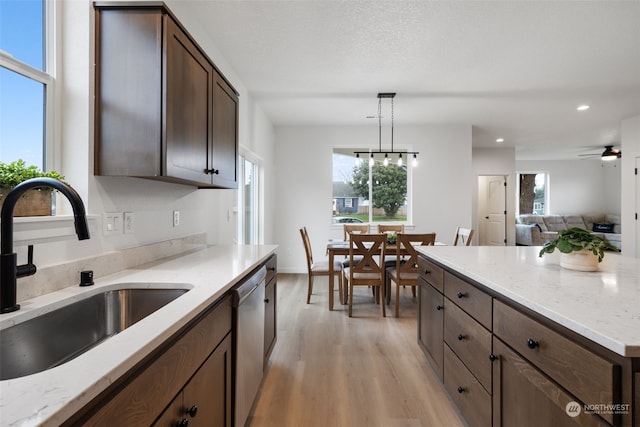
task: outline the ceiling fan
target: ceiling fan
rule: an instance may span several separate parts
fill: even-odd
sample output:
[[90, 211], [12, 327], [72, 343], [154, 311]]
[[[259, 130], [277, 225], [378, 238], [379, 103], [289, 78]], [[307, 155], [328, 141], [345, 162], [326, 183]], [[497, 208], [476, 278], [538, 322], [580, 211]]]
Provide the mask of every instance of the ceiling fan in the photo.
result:
[[600, 156], [601, 160], [605, 161], [609, 161], [621, 158], [621, 150], [612, 148], [615, 146], [611, 145], [606, 145], [604, 151], [600, 154], [595, 153], [593, 154], [581, 154], [578, 156]]

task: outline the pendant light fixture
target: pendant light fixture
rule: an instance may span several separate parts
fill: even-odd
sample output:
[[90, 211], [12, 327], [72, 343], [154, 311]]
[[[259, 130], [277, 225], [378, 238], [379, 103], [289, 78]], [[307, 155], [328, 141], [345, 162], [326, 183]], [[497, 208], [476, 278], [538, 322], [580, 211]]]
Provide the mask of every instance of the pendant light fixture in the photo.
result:
[[[369, 165], [373, 166], [375, 162], [374, 154], [384, 154], [383, 166], [388, 166], [390, 159], [397, 155], [397, 166], [403, 166], [403, 154], [412, 155], [412, 165], [413, 167], [417, 166], [417, 158], [418, 152], [406, 152], [394, 151], [394, 100], [396, 93], [378, 93], [378, 116], [377, 114], [379, 125], [379, 145], [378, 150], [360, 151], [355, 151], [356, 159], [356, 164], [360, 164], [361, 159], [359, 154], [370, 154]], [[390, 151], [382, 151], [382, 99], [390, 99], [391, 109], [391, 147]]]

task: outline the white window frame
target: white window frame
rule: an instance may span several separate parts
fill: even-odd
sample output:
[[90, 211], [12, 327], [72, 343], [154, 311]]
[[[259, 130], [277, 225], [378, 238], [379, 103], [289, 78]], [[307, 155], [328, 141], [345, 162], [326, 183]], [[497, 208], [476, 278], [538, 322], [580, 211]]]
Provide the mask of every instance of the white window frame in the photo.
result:
[[57, 44], [59, 39], [56, 19], [59, 2], [55, 0], [44, 0], [44, 31], [45, 36], [44, 51], [44, 71], [40, 70], [14, 58], [6, 52], [0, 50], [0, 66], [41, 84], [45, 85], [44, 96], [44, 136], [42, 157], [44, 170], [57, 170], [64, 174], [59, 168], [60, 148], [57, 143], [56, 126], [57, 119], [55, 115], [56, 107], [60, 97], [57, 91], [55, 77], [58, 51]]
[[256, 183], [253, 199], [253, 203], [255, 207], [253, 222], [254, 222], [253, 238], [252, 244], [261, 244], [264, 240], [264, 233], [262, 225], [264, 216], [263, 191], [263, 170], [262, 161], [259, 156], [245, 149], [241, 149], [238, 159], [238, 169], [239, 173], [237, 208], [237, 225], [237, 243], [243, 244], [245, 239], [244, 220], [245, 207], [244, 204], [244, 161], [246, 160], [255, 165], [255, 177]]

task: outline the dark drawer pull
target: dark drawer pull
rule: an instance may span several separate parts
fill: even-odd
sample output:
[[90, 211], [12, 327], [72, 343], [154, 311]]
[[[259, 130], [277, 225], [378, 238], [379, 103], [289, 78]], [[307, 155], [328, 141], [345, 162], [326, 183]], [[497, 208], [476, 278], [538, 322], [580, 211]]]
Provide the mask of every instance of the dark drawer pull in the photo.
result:
[[466, 293], [465, 293], [458, 291], [456, 294], [456, 296], [460, 299], [461, 299], [466, 296]]
[[431, 272], [432, 271], [428, 270], [425, 269], [424, 273], [427, 275], [431, 274]]
[[465, 390], [465, 388], [461, 387], [463, 386], [458, 386], [457, 390], [461, 395]]
[[274, 267], [270, 267], [266, 269], [269, 271], [274, 272], [276, 271], [276, 268]]
[[263, 302], [268, 304], [270, 301], [270, 299], [269, 298], [265, 298], [264, 300], [265, 301]]
[[443, 306], [439, 305], [436, 305], [436, 310], [440, 311], [441, 310], [443, 309]]
[[527, 345], [530, 349], [534, 349], [538, 347], [539, 347], [539, 342], [530, 338], [530, 339], [527, 340]]
[[175, 425], [178, 427], [185, 427], [189, 425], [189, 420], [186, 418], [184, 418]]
[[197, 405], [194, 404], [189, 408], [186, 411], [186, 412], [189, 416], [193, 418], [194, 417], [197, 415], [198, 409]]
[[492, 362], [498, 359], [498, 358], [495, 354], [491, 353], [490, 355], [489, 353], [489, 358]]
[[466, 335], [462, 334], [460, 334], [457, 336], [458, 340], [462, 341], [463, 340], [466, 338]]

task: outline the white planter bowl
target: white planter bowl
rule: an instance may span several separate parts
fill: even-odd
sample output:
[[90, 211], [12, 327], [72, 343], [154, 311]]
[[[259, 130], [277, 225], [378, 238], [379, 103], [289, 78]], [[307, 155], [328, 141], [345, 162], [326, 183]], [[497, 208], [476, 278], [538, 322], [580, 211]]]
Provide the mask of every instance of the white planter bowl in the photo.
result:
[[582, 251], [567, 253], [561, 253], [560, 262], [561, 267], [572, 270], [583, 271], [594, 271], [598, 270], [598, 256], [587, 250], [580, 250]]

